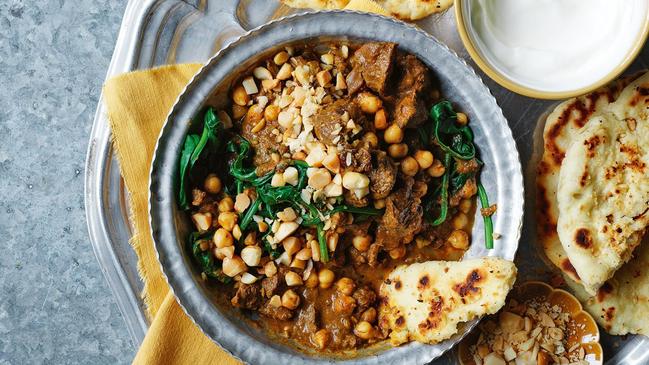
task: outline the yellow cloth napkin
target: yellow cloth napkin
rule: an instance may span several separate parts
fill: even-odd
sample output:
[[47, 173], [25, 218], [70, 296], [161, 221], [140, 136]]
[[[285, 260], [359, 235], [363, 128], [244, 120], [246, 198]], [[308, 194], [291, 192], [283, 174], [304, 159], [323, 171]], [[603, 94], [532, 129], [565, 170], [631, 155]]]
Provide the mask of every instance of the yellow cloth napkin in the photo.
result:
[[[184, 313], [171, 293], [163, 276], [155, 254], [148, 219], [148, 202], [149, 170], [156, 141], [163, 123], [174, 102], [189, 80], [202, 65], [196, 64], [180, 64], [124, 74], [108, 80], [104, 86], [103, 95], [117, 156], [126, 187], [130, 194], [131, 219], [135, 233], [130, 241], [138, 257], [138, 270], [144, 282], [143, 296], [151, 326], [134, 360], [133, 364], [206, 364], [229, 365], [240, 364], [205, 336]], [[345, 8], [383, 14], [387, 14], [383, 8], [371, 0], [351, 0]]]
[[148, 199], [149, 170], [156, 141], [163, 123], [174, 102], [189, 80], [202, 65], [196, 64], [184, 64], [128, 73], [111, 79], [105, 84], [103, 95], [112, 132], [113, 140], [125, 184], [130, 194], [131, 218], [135, 232], [131, 243], [138, 257], [138, 270], [145, 284], [143, 294], [151, 326], [134, 360], [133, 364], [213, 364], [234, 365], [240, 363], [228, 355], [201, 332], [184, 313], [170, 291], [160, 269], [155, 253], [148, 223]]

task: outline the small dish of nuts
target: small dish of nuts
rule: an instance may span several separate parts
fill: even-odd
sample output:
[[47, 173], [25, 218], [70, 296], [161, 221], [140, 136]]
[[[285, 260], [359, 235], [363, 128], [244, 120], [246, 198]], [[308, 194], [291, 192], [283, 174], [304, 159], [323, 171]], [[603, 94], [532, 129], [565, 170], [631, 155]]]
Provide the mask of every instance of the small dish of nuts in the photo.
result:
[[599, 341], [599, 330], [594, 320], [582, 307], [578, 300], [568, 292], [537, 281], [528, 281], [513, 290], [505, 307], [498, 313], [483, 320], [472, 334], [463, 340], [459, 347], [458, 354], [461, 365], [528, 365], [537, 364], [542, 365], [551, 364], [598, 365], [603, 363], [603, 351]]

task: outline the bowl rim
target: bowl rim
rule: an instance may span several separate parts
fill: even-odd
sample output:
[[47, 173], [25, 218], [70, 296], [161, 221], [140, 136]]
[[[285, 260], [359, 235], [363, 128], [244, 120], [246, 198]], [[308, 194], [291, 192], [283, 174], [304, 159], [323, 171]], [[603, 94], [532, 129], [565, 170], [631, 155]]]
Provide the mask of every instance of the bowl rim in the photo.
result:
[[622, 74], [635, 59], [643, 48], [645, 43], [649, 37], [649, 5], [645, 16], [645, 20], [643, 25], [637, 36], [633, 46], [627, 51], [626, 55], [620, 64], [613, 69], [602, 78], [591, 84], [578, 89], [562, 91], [546, 91], [525, 86], [506, 76], [497, 70], [483, 57], [471, 38], [469, 34], [468, 29], [470, 22], [465, 22], [463, 10], [466, 2], [471, 0], [455, 0], [454, 5], [454, 12], [458, 31], [462, 42], [472, 59], [484, 73], [501, 86], [509, 90], [524, 96], [547, 100], [554, 100], [565, 99], [586, 94], [610, 82]]
[[[314, 357], [303, 353], [289, 352], [276, 348], [276, 341], [269, 344], [255, 341], [253, 336], [239, 330], [228, 320], [215, 324], [215, 319], [228, 318], [207, 297], [192, 275], [192, 265], [188, 264], [175, 229], [176, 199], [172, 192], [178, 156], [169, 157], [169, 148], [179, 148], [168, 141], [179, 142], [179, 134], [184, 139], [191, 119], [210, 96], [201, 96], [208, 88], [214, 92], [215, 87], [224, 81], [216, 70], [215, 64], [222, 62], [230, 63], [239, 45], [249, 45], [256, 38], [254, 49], [262, 47], [256, 44], [269, 39], [266, 30], [273, 30], [288, 23], [306, 32], [291, 40], [297, 42], [320, 37], [331, 39], [383, 39], [372, 26], [378, 24], [384, 25], [388, 31], [398, 31], [385, 40], [408, 36], [416, 37], [410, 43], [409, 51], [421, 58], [429, 49], [424, 47], [416, 48], [413, 44], [418, 40], [432, 43], [450, 64], [452, 70], [464, 72], [461, 77], [474, 88], [469, 92], [477, 93], [482, 97], [470, 99], [475, 107], [481, 114], [483, 130], [487, 119], [491, 123], [489, 131], [495, 135], [486, 142], [490, 147], [506, 150], [505, 156], [498, 159], [493, 169], [493, 178], [497, 183], [499, 202], [507, 200], [510, 220], [500, 219], [503, 237], [500, 250], [493, 250], [480, 256], [499, 256], [513, 261], [520, 239], [523, 220], [524, 190], [521, 163], [512, 133], [503, 114], [494, 97], [473, 68], [443, 43], [419, 28], [390, 17], [348, 10], [334, 11], [300, 13], [272, 21], [247, 32], [218, 52], [198, 71], [178, 97], [162, 127], [155, 147], [150, 171], [149, 192], [149, 222], [155, 250], [164, 277], [182, 309], [204, 334], [229, 354], [240, 360], [271, 364], [277, 363], [279, 355], [284, 363], [330, 363], [335, 357]], [[452, 348], [477, 323], [477, 319], [467, 323], [465, 330], [448, 340], [435, 345], [412, 343], [368, 356], [343, 360], [347, 364], [379, 364], [386, 360], [404, 364], [417, 363], [427, 363]], [[315, 25], [318, 20], [324, 21], [328, 16], [349, 22], [347, 33], [343, 33], [337, 27], [341, 21], [327, 27]], [[238, 343], [242, 336], [249, 336], [263, 352], [241, 347]], [[288, 35], [282, 35], [279, 42], [264, 45], [261, 52], [279, 45], [290, 43]], [[359, 28], [352, 20], [359, 21], [358, 16], [367, 24]], [[253, 51], [243, 49], [240, 53], [247, 54]]]

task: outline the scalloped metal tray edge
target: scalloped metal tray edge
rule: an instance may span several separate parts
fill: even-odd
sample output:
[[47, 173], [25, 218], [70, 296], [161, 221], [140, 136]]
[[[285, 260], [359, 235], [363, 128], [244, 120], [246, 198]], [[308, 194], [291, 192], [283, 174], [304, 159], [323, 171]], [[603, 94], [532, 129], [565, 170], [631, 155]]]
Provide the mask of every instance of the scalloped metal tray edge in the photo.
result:
[[[204, 62], [216, 51], [245, 31], [275, 18], [295, 12], [279, 5], [277, 1], [253, 0], [130, 0], [126, 9], [115, 49], [106, 78], [128, 71], [179, 62]], [[142, 283], [137, 274], [136, 257], [128, 242], [131, 236], [127, 196], [110, 141], [110, 133], [103, 103], [100, 99], [94, 119], [87, 154], [85, 180], [85, 207], [92, 247], [125, 321], [133, 342], [137, 345], [142, 341], [149, 324], [141, 297]], [[526, 201], [533, 198], [534, 146], [540, 133], [535, 132], [536, 121], [555, 103], [521, 97], [502, 88], [478, 71], [503, 110], [514, 135], [525, 174]], [[649, 339], [642, 336], [628, 336], [624, 338], [612, 336], [602, 336], [608, 364], [644, 364], [649, 362]], [[521, 270], [518, 280], [539, 279], [539, 272], [550, 272], [538, 259], [535, 248], [526, 242], [533, 242], [533, 218], [527, 205], [520, 247], [516, 261]], [[454, 25], [452, 11], [430, 17], [416, 24], [446, 44], [476, 69], [462, 45]], [[649, 57], [649, 46], [645, 48], [630, 69], [646, 68]], [[434, 363], [455, 363], [454, 351], [449, 351], [446, 355], [438, 359]]]

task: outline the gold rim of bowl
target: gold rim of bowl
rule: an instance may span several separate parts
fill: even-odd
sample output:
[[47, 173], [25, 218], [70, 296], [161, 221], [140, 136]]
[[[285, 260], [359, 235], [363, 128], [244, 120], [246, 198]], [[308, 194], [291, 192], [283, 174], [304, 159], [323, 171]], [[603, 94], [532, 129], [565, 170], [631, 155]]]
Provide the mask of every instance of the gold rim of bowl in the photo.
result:
[[509, 90], [522, 95], [540, 99], [555, 100], [568, 98], [586, 94], [610, 82], [621, 74], [635, 59], [643, 47], [649, 34], [649, 6], [643, 26], [637, 37], [633, 46], [627, 53], [621, 63], [604, 77], [591, 85], [581, 88], [573, 90], [556, 92], [539, 90], [524, 86], [505, 76], [493, 68], [490, 63], [485, 60], [475, 46], [467, 30], [467, 24], [471, 22], [465, 22], [463, 12], [464, 3], [469, 0], [455, 0], [454, 4], [456, 21], [459, 34], [462, 41], [470, 56], [483, 72], [500, 85]]

